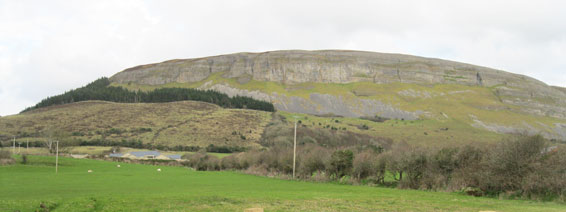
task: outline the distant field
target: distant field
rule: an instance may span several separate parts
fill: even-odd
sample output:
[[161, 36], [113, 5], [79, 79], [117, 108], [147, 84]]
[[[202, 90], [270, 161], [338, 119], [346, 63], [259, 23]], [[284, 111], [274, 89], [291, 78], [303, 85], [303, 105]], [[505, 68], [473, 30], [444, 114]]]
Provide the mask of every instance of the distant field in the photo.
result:
[[[59, 174], [55, 175], [53, 165], [54, 157], [40, 156], [30, 156], [28, 165], [0, 166], [0, 211], [34, 211], [40, 209], [41, 204], [53, 211], [242, 211], [246, 208], [257, 207], [263, 208], [267, 211], [479, 211], [483, 210], [506, 211], [566, 211], [566, 205], [518, 200], [502, 200], [466, 196], [454, 193], [433, 192], [332, 184], [289, 181], [248, 175], [232, 172], [199, 172], [181, 167], [170, 167], [133, 164], [121, 164], [120, 169], [115, 166], [119, 163], [82, 159], [60, 158]], [[157, 172], [156, 168], [161, 168], [162, 172]], [[94, 171], [88, 174], [89, 169]]]
[[[113, 147], [99, 146], [75, 146], [71, 147], [66, 147], [60, 150], [62, 153], [79, 154], [85, 154], [94, 155], [101, 154], [105, 151], [110, 151]], [[48, 148], [34, 147], [30, 147], [29, 149], [23, 148], [19, 149], [19, 153], [24, 154], [41, 155], [45, 155], [49, 154]], [[179, 151], [158, 151], [163, 154], [168, 155], [178, 154], [176, 155], [192, 154], [195, 152]], [[138, 151], [151, 151], [146, 149], [137, 149], [133, 148], [121, 147], [120, 150], [121, 153], [126, 153]], [[222, 158], [230, 155], [233, 153], [206, 153], [209, 155], [213, 155], [219, 158]], [[0, 148], [0, 150], [4, 149], [5, 150], [12, 151], [12, 147], [3, 147], [5, 148]], [[16, 153], [18, 153], [18, 148], [16, 148]]]

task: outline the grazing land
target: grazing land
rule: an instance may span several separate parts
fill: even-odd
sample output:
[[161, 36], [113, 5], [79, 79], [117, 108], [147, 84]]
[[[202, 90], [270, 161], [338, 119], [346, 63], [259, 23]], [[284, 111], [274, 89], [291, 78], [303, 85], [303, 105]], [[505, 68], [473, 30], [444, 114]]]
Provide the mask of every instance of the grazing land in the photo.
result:
[[230, 211], [242, 211], [247, 208], [258, 207], [270, 211], [479, 211], [483, 210], [502, 211], [565, 211], [566, 205], [550, 202], [538, 202], [519, 200], [501, 200], [490, 198], [473, 197], [455, 193], [419, 191], [363, 186], [351, 186], [328, 183], [317, 183], [281, 180], [243, 174], [229, 171], [215, 172], [201, 172], [182, 167], [171, 167], [134, 164], [120, 164], [113, 162], [82, 159], [60, 158], [59, 174], [54, 174], [54, 156], [28, 156], [27, 164], [18, 164], [0, 167], [0, 211], [32, 211], [46, 209], [53, 211]]

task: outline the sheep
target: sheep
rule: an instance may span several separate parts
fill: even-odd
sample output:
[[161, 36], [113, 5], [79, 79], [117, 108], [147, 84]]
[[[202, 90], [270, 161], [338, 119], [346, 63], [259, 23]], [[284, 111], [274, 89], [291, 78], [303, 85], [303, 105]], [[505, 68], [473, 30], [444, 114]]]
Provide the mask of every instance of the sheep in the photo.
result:
[[159, 172], [161, 172], [161, 169], [159, 168], [156, 170]]
[[122, 167], [118, 164], [117, 167], [118, 168]]
[[89, 173], [90, 173], [94, 172], [91, 170], [86, 171]]

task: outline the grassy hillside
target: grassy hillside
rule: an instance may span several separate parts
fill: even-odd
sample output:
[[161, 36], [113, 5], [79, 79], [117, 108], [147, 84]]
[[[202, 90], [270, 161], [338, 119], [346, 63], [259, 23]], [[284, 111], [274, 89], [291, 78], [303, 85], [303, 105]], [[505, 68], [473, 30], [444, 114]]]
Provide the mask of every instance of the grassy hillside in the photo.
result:
[[[371, 82], [335, 83], [305, 83], [292, 85], [236, 78], [225, 78], [220, 71], [201, 81], [192, 83], [171, 83], [159, 86], [138, 85], [134, 83], [124, 84], [110, 84], [132, 90], [141, 90], [148, 91], [163, 87], [204, 88], [217, 84], [223, 84], [239, 89], [299, 97], [310, 101], [310, 93], [329, 94], [346, 99], [360, 99], [377, 100], [405, 111], [422, 111], [420, 120], [387, 120], [383, 122], [375, 122], [358, 118], [336, 117], [324, 117], [281, 111], [277, 112], [290, 120], [286, 124], [286, 128], [292, 128], [292, 121], [296, 115], [302, 121], [300, 126], [316, 130], [333, 130], [344, 131], [376, 137], [389, 138], [396, 142], [402, 141], [413, 144], [433, 145], [440, 146], [474, 143], [490, 143], [499, 141], [508, 136], [500, 132], [525, 132], [517, 129], [535, 129], [543, 133], [552, 134], [556, 123], [566, 123], [564, 120], [545, 116], [538, 116], [520, 112], [520, 108], [502, 102], [505, 97], [497, 94], [496, 87], [482, 87], [451, 84], [423, 85], [399, 83], [377, 84]], [[232, 109], [224, 109], [211, 104], [190, 102], [123, 104], [95, 101], [88, 101], [35, 110], [17, 115], [0, 118], [0, 139], [6, 142], [15, 134], [21, 142], [27, 139], [43, 140], [58, 130], [65, 131], [71, 139], [88, 141], [105, 140], [115, 141], [130, 140], [140, 141], [146, 144], [170, 146], [182, 145], [203, 147], [212, 144], [219, 146], [232, 146], [259, 147], [258, 143], [271, 117], [269, 112]]]
[[[505, 135], [499, 132], [510, 131], [520, 133], [527, 131], [515, 129], [535, 129], [543, 133], [552, 134], [556, 123], [562, 123], [566, 124], [565, 120], [544, 116], [540, 116], [524, 113], [516, 106], [510, 105], [503, 102], [505, 96], [498, 95], [496, 91], [497, 86], [491, 87], [482, 87], [451, 84], [424, 85], [400, 83], [380, 84], [369, 82], [356, 82], [343, 84], [335, 83], [306, 83], [291, 85], [285, 85], [280, 83], [251, 80], [241, 80], [237, 78], [224, 78], [221, 73], [215, 73], [203, 81], [192, 83], [170, 83], [158, 86], [138, 85], [134, 83], [124, 84], [111, 83], [111, 86], [118, 86], [133, 90], [151, 90], [162, 87], [185, 87], [189, 88], [204, 87], [209, 87], [215, 84], [225, 84], [234, 88], [253, 91], [259, 91], [267, 94], [276, 93], [280, 95], [301, 97], [310, 102], [310, 93], [329, 94], [347, 99], [357, 98], [362, 99], [377, 100], [406, 111], [422, 111], [421, 120], [414, 121], [396, 120], [390, 120], [383, 123], [378, 123], [352, 118], [338, 118], [346, 122], [332, 123], [335, 127], [368, 134], [392, 138], [397, 141], [405, 141], [413, 143], [465, 143], [481, 141], [490, 142], [501, 140]], [[324, 118], [300, 114], [281, 113], [289, 117], [298, 115], [311, 120], [304, 125], [318, 127], [318, 122], [322, 128], [335, 121], [330, 118]], [[359, 130], [358, 126], [365, 125], [371, 126], [369, 130]]]
[[167, 103], [115, 103], [99, 101], [87, 101], [38, 109], [20, 114], [0, 118], [0, 135], [4, 135], [4, 140], [9, 140], [12, 135], [17, 135], [19, 143], [27, 140], [34, 141], [42, 141], [55, 134], [64, 134], [66, 140], [107, 140], [111, 141], [134, 140], [155, 145], [174, 146], [178, 145], [203, 147], [213, 144], [217, 146], [232, 146], [253, 147], [258, 146], [257, 142], [260, 138], [264, 127], [270, 119], [272, 113], [251, 110], [233, 109], [224, 109], [212, 104], [188, 101]]
[[[564, 211], [565, 206], [560, 204], [514, 200], [503, 200], [466, 196], [455, 193], [432, 192], [360, 186], [348, 186], [335, 184], [288, 181], [248, 175], [232, 172], [199, 172], [180, 167], [163, 167], [134, 164], [120, 164], [121, 168], [116, 168], [117, 162], [111, 162], [80, 159], [60, 158], [59, 174], [55, 174], [53, 165], [54, 157], [30, 156], [28, 165], [0, 166], [0, 188], [0, 211], [31, 211], [40, 210], [42, 205], [51, 211], [242, 211], [246, 208], [258, 207], [270, 211], [483, 211]], [[161, 168], [162, 172], [157, 172], [156, 168]], [[92, 174], [86, 171], [93, 170]]]

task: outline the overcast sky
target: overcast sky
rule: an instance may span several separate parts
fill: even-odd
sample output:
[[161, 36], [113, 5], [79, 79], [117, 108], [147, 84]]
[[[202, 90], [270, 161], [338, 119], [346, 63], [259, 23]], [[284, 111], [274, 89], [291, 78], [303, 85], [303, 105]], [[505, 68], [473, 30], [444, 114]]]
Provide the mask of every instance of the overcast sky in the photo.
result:
[[0, 116], [15, 114], [45, 98], [86, 84], [102, 76], [110, 76], [128, 67], [178, 58], [192, 58], [247, 51], [252, 52], [286, 49], [346, 49], [408, 54], [459, 61], [531, 76], [548, 84], [566, 87], [566, 3], [562, 1], [499, 1], [495, 0], [483, 1], [379, 1], [278, 1], [177, 1], [96, 0], [82, 1], [38, 1], [0, 0]]

